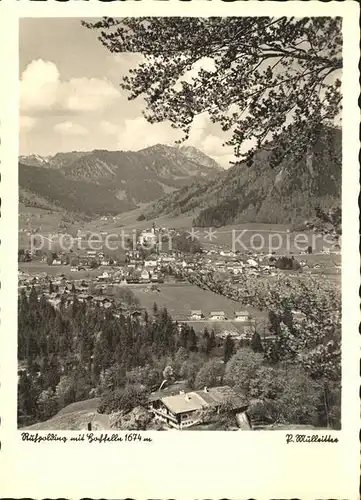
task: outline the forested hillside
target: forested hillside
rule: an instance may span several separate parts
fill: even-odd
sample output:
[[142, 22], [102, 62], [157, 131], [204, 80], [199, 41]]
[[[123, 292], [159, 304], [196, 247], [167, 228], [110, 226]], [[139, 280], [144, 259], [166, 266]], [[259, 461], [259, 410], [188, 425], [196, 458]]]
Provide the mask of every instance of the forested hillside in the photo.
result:
[[[32, 287], [28, 297], [24, 291], [20, 294], [18, 304], [18, 349], [19, 371], [18, 396], [18, 423], [20, 427], [48, 419], [70, 403], [100, 397], [98, 412], [110, 413], [122, 411], [122, 415], [127, 415], [136, 407], [146, 407], [148, 395], [159, 387], [163, 380], [184, 380], [189, 388], [201, 389], [226, 384], [249, 399], [258, 399], [256, 411], [265, 421], [338, 427], [340, 423], [339, 404], [339, 387], [340, 369], [338, 317], [330, 317], [328, 308], [335, 305], [335, 294], [329, 293], [322, 295], [315, 310], [313, 287], [305, 290], [303, 299], [298, 301], [311, 314], [299, 337], [294, 335], [300, 326], [287, 311], [270, 314], [269, 330], [275, 333], [274, 341], [263, 343], [259, 334], [255, 333], [250, 341], [237, 345], [228, 335], [219, 349], [214, 331], [205, 330], [198, 336], [190, 325], [178, 325], [165, 309], [158, 309], [155, 303], [151, 312], [143, 311], [141, 318], [133, 317], [126, 313], [115, 315], [111, 308], [106, 310], [79, 302], [75, 296], [71, 306], [66, 307], [64, 296], [59, 308], [55, 308]], [[127, 298], [126, 308], [138, 306], [128, 289], [123, 299]], [[313, 314], [323, 325], [322, 332], [315, 336]]]
[[292, 222], [297, 223], [313, 216], [317, 205], [327, 209], [340, 204], [341, 192], [341, 129], [328, 128], [323, 130], [317, 141], [303, 157], [299, 158], [288, 156], [281, 151], [277, 152], [282, 159], [276, 168], [270, 168], [271, 157], [276, 152], [264, 149], [256, 153], [251, 164], [243, 162], [218, 175], [209, 181], [195, 183], [176, 192], [157, 200], [147, 212], [147, 217], [151, 218], [164, 214], [176, 215], [191, 212], [196, 209], [202, 209], [193, 224], [197, 226], [211, 226], [215, 227], [233, 223], [248, 222], [283, 223]]
[[[71, 212], [76, 212], [100, 214], [116, 213], [134, 208], [135, 205], [125, 200], [119, 200], [109, 186], [102, 186], [82, 181], [76, 181], [65, 177], [59, 170], [47, 169], [40, 167], [31, 166], [19, 164], [19, 176], [20, 198], [25, 200], [29, 197], [29, 193], [39, 196], [40, 200], [44, 201], [44, 199], [52, 204]], [[28, 194], [26, 199], [25, 192]]]

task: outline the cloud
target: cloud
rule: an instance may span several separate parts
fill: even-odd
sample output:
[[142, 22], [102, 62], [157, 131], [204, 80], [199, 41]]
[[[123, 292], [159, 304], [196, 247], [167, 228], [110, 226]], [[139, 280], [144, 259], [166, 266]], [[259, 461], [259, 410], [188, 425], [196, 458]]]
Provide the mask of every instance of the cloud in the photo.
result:
[[115, 135], [119, 133], [119, 131], [120, 127], [109, 121], [104, 120], [100, 122], [99, 127], [100, 132], [104, 134], [105, 135]]
[[190, 69], [184, 72], [178, 79], [173, 88], [178, 91], [182, 88], [181, 82], [183, 81], [191, 84], [198, 75], [201, 69], [212, 73], [216, 71], [215, 60], [209, 57], [203, 57], [194, 63]]
[[[138, 117], [133, 119], [126, 119], [123, 126], [120, 131], [118, 126], [112, 123], [104, 121], [99, 125], [104, 134], [113, 135], [117, 135], [117, 148], [125, 150], [137, 150], [157, 144], [164, 144], [175, 145], [175, 141], [181, 137], [182, 133], [178, 130], [171, 128], [170, 124], [166, 122], [151, 124], [142, 117]], [[194, 121], [190, 137], [185, 144], [189, 144], [199, 149], [209, 156], [215, 159], [219, 164], [225, 168], [230, 167], [229, 162], [235, 160], [232, 147], [223, 146], [224, 141], [220, 137], [206, 131], [209, 124], [209, 119], [207, 114], [197, 115]]]
[[53, 126], [54, 131], [60, 134], [64, 135], [79, 136], [83, 136], [88, 135], [88, 130], [84, 127], [78, 124], [74, 123], [70, 121], [65, 121], [67, 122], [62, 122], [57, 124]]
[[161, 123], [151, 124], [142, 117], [137, 117], [137, 118], [125, 120], [124, 126], [118, 136], [118, 147], [122, 149], [131, 150], [137, 150], [160, 143], [161, 144], [173, 144], [175, 140], [180, 139], [180, 132], [171, 128], [170, 124], [166, 122]]
[[92, 78], [73, 78], [66, 81], [62, 81], [57, 67], [53, 62], [38, 59], [30, 62], [24, 71], [21, 76], [20, 89], [20, 105], [21, 113], [34, 116], [45, 113], [52, 114], [71, 114], [75, 115], [88, 112], [97, 111], [101, 111], [108, 107], [121, 97], [120, 93], [110, 81], [106, 79]]
[[29, 112], [46, 109], [53, 107], [56, 101], [60, 75], [55, 64], [51, 62], [39, 59], [30, 63], [29, 64], [21, 75], [20, 90], [20, 108], [22, 112]]
[[226, 139], [227, 138], [222, 138], [217, 134], [217, 130], [211, 122], [208, 113], [202, 113], [194, 118], [189, 138], [186, 143], [192, 145], [214, 159], [224, 168], [229, 168], [230, 164], [229, 162], [235, 160], [233, 152], [233, 147], [223, 145]]
[[199, 146], [199, 142], [201, 141], [203, 136], [205, 135], [205, 131], [211, 122], [210, 121], [208, 113], [202, 113], [194, 117], [189, 136], [188, 142], [193, 145], [197, 147]]
[[[131, 150], [137, 150], [160, 143], [172, 145], [183, 136], [182, 131], [172, 128], [169, 122], [151, 124], [140, 114], [144, 104], [141, 99], [129, 102], [108, 79], [79, 77], [62, 80], [57, 66], [51, 61], [36, 59], [28, 64], [21, 76], [21, 110], [20, 123], [22, 150], [27, 152], [52, 153], [59, 149], [59, 138], [66, 137], [66, 148], [73, 149], [96, 148]], [[217, 129], [206, 112], [195, 117], [191, 129], [189, 138], [186, 143], [196, 147], [215, 159], [218, 163], [227, 168], [233, 152], [232, 148], [222, 146], [223, 142]], [[120, 71], [141, 59], [131, 54], [129, 57], [119, 57], [114, 66], [115, 70]], [[211, 60], [202, 62], [202, 67], [211, 71], [213, 62]], [[192, 70], [198, 71], [199, 67]]]
[[215, 155], [219, 155], [222, 150], [226, 150], [227, 149], [224, 145], [224, 141], [219, 137], [214, 135], [209, 134], [211, 135], [207, 135], [200, 145], [205, 153], [212, 156]]
[[120, 82], [122, 78], [128, 74], [130, 69], [134, 69], [140, 64], [146, 62], [146, 58], [142, 54], [138, 53], [123, 52], [118, 54], [110, 53], [105, 56], [110, 62], [110, 68], [107, 73], [108, 77], [115, 80]]
[[120, 97], [119, 91], [106, 79], [89, 78], [79, 78], [75, 79], [72, 79], [60, 85], [59, 94], [60, 97], [59, 102], [64, 109], [72, 112], [79, 113], [90, 111], [100, 111], [107, 107]]
[[24, 131], [28, 131], [35, 127], [36, 121], [36, 119], [32, 117], [26, 116], [20, 116], [19, 119], [19, 125], [21, 130]]

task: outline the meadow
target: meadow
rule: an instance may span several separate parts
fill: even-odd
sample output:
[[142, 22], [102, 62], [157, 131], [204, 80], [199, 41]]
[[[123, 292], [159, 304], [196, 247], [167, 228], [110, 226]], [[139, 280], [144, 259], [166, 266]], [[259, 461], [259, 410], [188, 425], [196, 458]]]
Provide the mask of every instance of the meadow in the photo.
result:
[[[279, 254], [298, 254], [300, 249], [307, 250], [307, 246], [311, 245], [314, 253], [318, 253], [325, 249], [330, 249], [334, 242], [311, 231], [293, 231], [292, 225], [257, 223], [243, 223], [214, 228], [211, 238], [209, 232], [211, 228], [201, 227], [194, 227], [195, 235], [205, 249], [220, 248], [237, 250], [241, 252], [250, 251], [258, 251], [267, 252], [275, 251]], [[192, 221], [197, 214], [184, 215], [173, 218], [168, 216], [161, 217], [147, 221], [137, 221], [138, 217], [146, 211], [146, 206], [120, 214], [116, 220], [109, 216], [107, 220], [99, 217], [89, 221], [71, 219], [71, 222], [64, 222], [68, 219], [60, 212], [51, 211], [33, 207], [26, 207], [20, 203], [19, 208], [19, 236], [19, 248], [29, 248], [30, 239], [26, 230], [30, 228], [37, 229], [44, 235], [57, 232], [61, 226], [69, 234], [75, 235], [78, 229], [104, 235], [113, 233], [120, 234], [123, 230], [131, 234], [132, 230], [140, 231], [151, 227], [154, 222], [156, 227], [167, 228], [173, 228], [180, 231], [190, 231], [192, 227]]]
[[33, 261], [31, 262], [18, 262], [18, 269], [26, 273], [35, 274], [45, 273], [50, 276], [54, 276], [62, 274], [66, 277], [74, 280], [78, 280], [90, 278], [94, 278], [99, 275], [103, 273], [104, 267], [92, 270], [89, 269], [81, 271], [71, 271], [71, 265], [53, 265], [49, 266], [46, 262], [39, 262]]
[[[194, 285], [185, 284], [184, 286], [164, 284], [166, 285], [158, 285], [159, 292], [150, 290], [150, 287], [144, 286], [136, 286], [128, 285], [132, 290], [139, 301], [141, 306], [151, 311], [155, 301], [159, 307], [166, 307], [170, 315], [177, 320], [188, 320], [191, 310], [201, 310], [207, 319], [211, 311], [223, 311], [229, 319], [234, 318], [234, 312], [240, 310], [245, 310], [237, 303], [226, 297], [219, 295], [208, 290], [204, 290]], [[257, 318], [267, 318], [267, 313], [261, 312], [253, 308], [247, 308], [248, 312], [253, 316]]]

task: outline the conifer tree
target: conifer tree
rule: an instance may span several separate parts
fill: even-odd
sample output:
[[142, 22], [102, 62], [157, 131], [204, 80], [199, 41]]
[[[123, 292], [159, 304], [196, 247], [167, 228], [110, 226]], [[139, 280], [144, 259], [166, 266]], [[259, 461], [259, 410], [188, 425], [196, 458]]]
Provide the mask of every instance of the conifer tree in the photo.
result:
[[258, 332], [254, 332], [251, 339], [250, 346], [255, 353], [259, 353], [263, 352], [263, 347], [262, 343], [261, 338]]
[[223, 357], [224, 363], [227, 363], [234, 353], [235, 347], [234, 342], [230, 335], [227, 335], [227, 337], [225, 339], [223, 347]]

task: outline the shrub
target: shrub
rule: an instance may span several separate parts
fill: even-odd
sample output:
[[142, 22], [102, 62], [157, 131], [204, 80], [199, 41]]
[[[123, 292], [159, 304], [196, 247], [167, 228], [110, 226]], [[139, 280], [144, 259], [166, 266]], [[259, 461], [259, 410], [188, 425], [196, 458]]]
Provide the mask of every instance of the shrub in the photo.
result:
[[110, 391], [103, 395], [99, 404], [98, 409], [99, 413], [111, 413], [121, 411], [126, 414], [128, 413], [136, 407], [141, 406], [145, 406], [147, 402], [147, 395], [144, 389], [140, 389], [134, 386], [126, 386], [124, 389], [120, 388]]
[[145, 409], [141, 407], [137, 407], [130, 412], [125, 415], [123, 412], [116, 412], [110, 415], [110, 425], [112, 429], [125, 430], [146, 430], [153, 418], [151, 414]]

